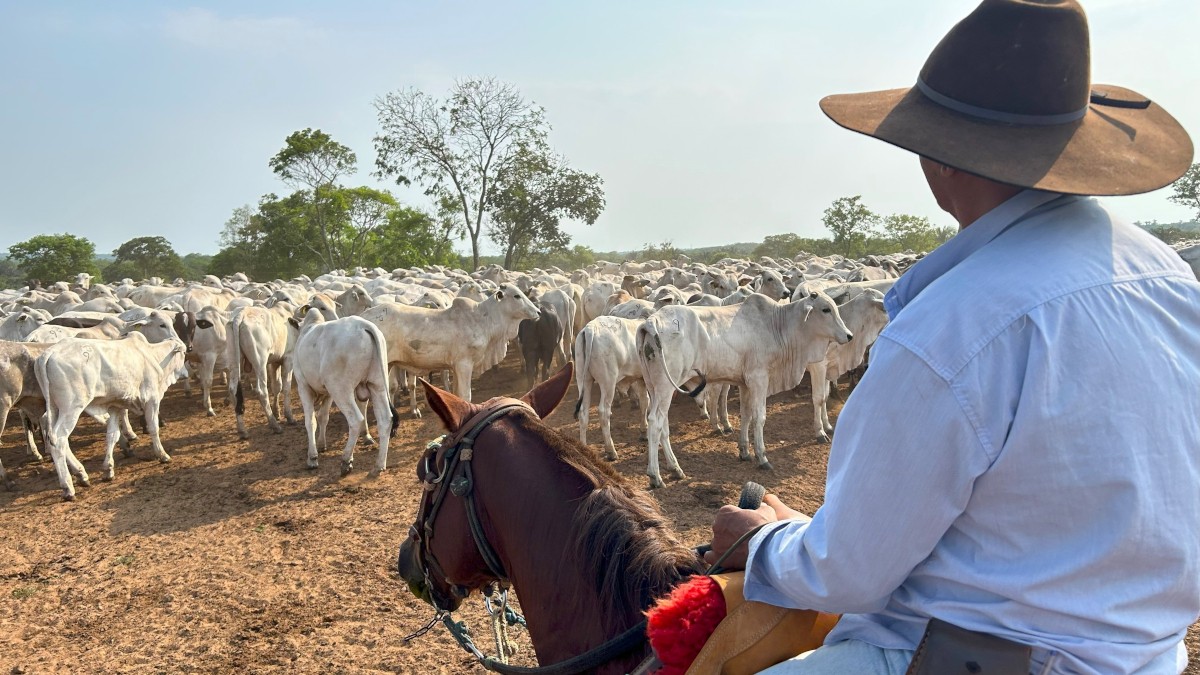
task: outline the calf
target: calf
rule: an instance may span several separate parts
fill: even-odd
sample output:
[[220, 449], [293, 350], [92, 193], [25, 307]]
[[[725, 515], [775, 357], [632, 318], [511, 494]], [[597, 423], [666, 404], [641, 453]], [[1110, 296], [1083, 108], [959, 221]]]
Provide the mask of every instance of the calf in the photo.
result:
[[829, 442], [833, 427], [828, 418], [827, 403], [830, 387], [835, 385], [842, 375], [856, 368], [864, 362], [867, 351], [887, 324], [888, 318], [883, 302], [884, 295], [875, 289], [863, 289], [858, 295], [839, 306], [839, 311], [848, 328], [855, 336], [846, 344], [830, 344], [825, 358], [808, 365], [814, 412], [814, 426], [819, 442]]
[[389, 440], [399, 418], [390, 402], [386, 342], [380, 328], [356, 315], [327, 322], [318, 309], [309, 309], [299, 329], [293, 359], [293, 373], [303, 410], [308, 443], [307, 467], [313, 470], [318, 467], [317, 433], [318, 427], [322, 446], [326, 446], [327, 422], [331, 404], [335, 402], [347, 421], [348, 435], [342, 458], [341, 474], [347, 475], [353, 468], [353, 450], [366, 426], [366, 416], [359, 404], [370, 400], [375, 411], [379, 436], [379, 448], [373, 476], [386, 469]]
[[278, 301], [269, 308], [256, 306], [239, 308], [232, 314], [228, 339], [229, 393], [235, 404], [235, 413], [239, 437], [249, 438], [244, 421], [244, 400], [241, 385], [243, 360], [255, 374], [255, 393], [262, 406], [270, 427], [276, 433], [283, 433], [279, 421], [279, 396], [282, 391], [284, 417], [289, 424], [294, 422], [291, 409], [291, 353], [295, 338], [295, 330], [288, 322], [295, 308], [287, 301]]
[[105, 480], [112, 480], [114, 473], [113, 449], [120, 436], [120, 413], [131, 407], [142, 409], [155, 454], [161, 462], [171, 461], [159, 438], [159, 410], [164, 392], [184, 371], [185, 345], [175, 337], [153, 345], [141, 334], [135, 332], [120, 340], [92, 340], [69, 338], [47, 348], [35, 361], [35, 372], [46, 406], [46, 435], [47, 443], [65, 500], [75, 499], [75, 491], [68, 467], [78, 475], [81, 484], [88, 485], [90, 480], [83, 466], [71, 451], [68, 440], [82, 413], [108, 413], [105, 457], [103, 465]]
[[195, 315], [195, 330], [189, 353], [189, 360], [197, 365], [196, 372], [201, 388], [201, 403], [208, 416], [215, 416], [211, 401], [211, 393], [214, 376], [217, 369], [228, 371], [227, 363], [229, 314], [209, 305]]
[[[382, 303], [365, 311], [361, 316], [380, 327], [387, 341], [389, 363], [413, 372], [428, 372], [449, 369], [453, 371], [455, 394], [470, 401], [473, 373], [484, 371], [502, 361], [522, 319], [536, 319], [539, 311], [517, 287], [504, 283], [483, 302], [478, 303], [465, 298], [456, 298], [449, 309], [435, 310], [408, 306], [395, 303]], [[414, 415], [419, 415], [413, 387], [411, 403]]]
[[618, 458], [611, 436], [611, 411], [616, 392], [634, 390], [641, 401], [639, 416], [643, 421], [647, 398], [635, 342], [637, 330], [643, 321], [603, 315], [589, 322], [575, 339], [576, 381], [578, 389], [578, 398], [575, 415], [579, 422], [580, 442], [586, 445], [592, 383], [599, 386], [599, 408], [601, 429], [606, 459], [614, 461]]
[[566, 357], [561, 345], [563, 337], [564, 327], [554, 306], [544, 302], [538, 302], [539, 315], [537, 319], [526, 319], [519, 322], [517, 339], [524, 359], [524, 371], [528, 389], [532, 389], [536, 382], [546, 378], [554, 357], [558, 355], [561, 363], [566, 364]]
[[[824, 358], [829, 342], [847, 343], [852, 336], [839, 315], [835, 302], [818, 291], [802, 302], [782, 305], [757, 293], [740, 305], [716, 307], [666, 306], [642, 324], [637, 333], [637, 351], [642, 363], [650, 400], [648, 412], [649, 461], [647, 471], [652, 488], [664, 485], [658, 470], [658, 451], [661, 444], [670, 469], [677, 478], [684, 477], [669, 443], [668, 411], [674, 391], [680, 391], [694, 397], [701, 393], [707, 382], [740, 386], [741, 412], [739, 458], [749, 460], [749, 437], [751, 428], [759, 467], [769, 469], [762, 438], [767, 396], [797, 386], [808, 364]], [[677, 385], [694, 377], [699, 377], [699, 385], [690, 391]]]

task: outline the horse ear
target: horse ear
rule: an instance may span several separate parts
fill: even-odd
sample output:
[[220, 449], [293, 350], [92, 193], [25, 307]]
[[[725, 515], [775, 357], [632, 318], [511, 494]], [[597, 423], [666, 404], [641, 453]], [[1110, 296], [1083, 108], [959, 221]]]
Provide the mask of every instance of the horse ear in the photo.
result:
[[442, 421], [448, 432], [453, 433], [473, 414], [474, 408], [470, 402], [451, 393], [434, 386], [422, 378], [417, 378], [424, 390], [426, 401], [431, 409]]
[[563, 398], [571, 382], [573, 373], [573, 363], [568, 362], [565, 366], [552, 376], [532, 389], [519, 399], [533, 407], [539, 418], [545, 419], [559, 404]]

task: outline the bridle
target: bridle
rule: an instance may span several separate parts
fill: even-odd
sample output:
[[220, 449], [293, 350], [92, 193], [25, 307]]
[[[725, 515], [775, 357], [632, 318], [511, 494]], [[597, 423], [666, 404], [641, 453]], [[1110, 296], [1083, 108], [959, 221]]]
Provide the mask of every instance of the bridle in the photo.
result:
[[[486, 656], [474, 645], [464, 623], [452, 620], [449, 598], [438, 598], [439, 592], [433, 582], [434, 573], [450, 585], [432, 550], [433, 526], [449, 492], [463, 500], [472, 539], [478, 552], [501, 588], [507, 589], [510, 584], [504, 566], [485, 535], [474, 496], [474, 479], [472, 465], [475, 441], [482, 432], [495, 421], [512, 412], [523, 410], [538, 418], [536, 411], [529, 404], [517, 399], [501, 397], [489, 401], [453, 433], [432, 444], [423, 460], [422, 479], [424, 493], [434, 493], [431, 499], [422, 498], [416, 519], [410, 529], [410, 534], [416, 542], [416, 561], [422, 572], [431, 603], [437, 611], [434, 620], [405, 640], [422, 635], [438, 622], [443, 623], [461, 647], [474, 656], [484, 668], [506, 675], [570, 675], [590, 670], [644, 646], [646, 639], [644, 620], [604, 643], [582, 654], [549, 666], [533, 668], [514, 666]], [[645, 670], [651, 659], [647, 659], [638, 670]], [[464, 598], [471, 589], [463, 589], [461, 594]], [[506, 605], [501, 611], [508, 612]]]
[[[450, 612], [449, 602], [444, 606], [437, 596], [439, 592], [433, 583], [431, 572], [450, 584], [432, 549], [434, 523], [449, 493], [463, 500], [472, 540], [490, 572], [503, 587], [508, 585], [507, 574], [501, 561], [485, 535], [475, 500], [472, 461], [474, 454], [474, 444], [478, 436], [497, 419], [517, 410], [523, 410], [537, 416], [530, 404], [512, 398], [498, 398], [490, 401], [452, 434], [443, 437], [436, 450], [424, 456], [423, 492], [433, 493], [432, 499], [422, 499], [416, 519], [409, 531], [417, 545], [416, 554], [433, 606], [440, 612]], [[434, 471], [440, 462], [441, 471]]]

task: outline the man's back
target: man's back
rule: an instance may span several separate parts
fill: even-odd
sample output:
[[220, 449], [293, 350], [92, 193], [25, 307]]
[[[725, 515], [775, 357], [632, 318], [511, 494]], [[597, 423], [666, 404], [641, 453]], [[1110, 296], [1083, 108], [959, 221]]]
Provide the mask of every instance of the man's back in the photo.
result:
[[1200, 286], [1176, 254], [1137, 228], [1113, 223], [1095, 200], [1058, 196], [1009, 227], [994, 222], [973, 251], [914, 295], [881, 337], [868, 377], [846, 406], [830, 463], [833, 487], [838, 441], [857, 442], [853, 426], [881, 424], [872, 408], [877, 401], [904, 392], [920, 407], [912, 382], [890, 381], [892, 362], [922, 361], [960, 410], [949, 412], [964, 426], [962, 447], [933, 447], [904, 458], [911, 462], [963, 462], [953, 476], [972, 479], [942, 505], [948, 515], [961, 508], [927, 559], [918, 563], [878, 615], [850, 618], [838, 631], [876, 642], [914, 641], [931, 615], [965, 627], [1064, 652], [1056, 663], [1090, 672], [1130, 672], [1153, 662], [1155, 672], [1174, 672], [1174, 649], [1200, 608], [1200, 460]]

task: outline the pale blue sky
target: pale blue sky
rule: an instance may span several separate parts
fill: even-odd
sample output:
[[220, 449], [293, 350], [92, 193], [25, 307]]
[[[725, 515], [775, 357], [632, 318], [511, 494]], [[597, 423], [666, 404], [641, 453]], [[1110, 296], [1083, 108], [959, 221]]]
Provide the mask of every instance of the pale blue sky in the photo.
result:
[[[102, 253], [137, 235], [163, 234], [182, 252], [216, 252], [219, 230], [234, 208], [285, 189], [266, 165], [290, 132], [307, 127], [321, 128], [357, 152], [361, 171], [351, 182], [374, 185], [375, 97], [410, 85], [440, 96], [458, 76], [494, 76], [512, 83], [547, 110], [553, 145], [579, 169], [600, 173], [606, 182], [608, 209], [594, 227], [571, 226], [576, 241], [600, 250], [627, 249], [667, 239], [686, 247], [759, 240], [780, 231], [825, 237], [820, 214], [836, 197], [858, 194], [878, 213], [916, 213], [950, 225], [927, 192], [913, 155], [837, 128], [820, 113], [816, 102], [824, 94], [909, 86], [937, 39], [978, 4], [973, 0], [790, 2], [176, 2], [0, 2], [0, 127], [7, 133], [0, 152], [0, 249], [39, 233], [65, 231], [90, 237]], [[1083, 0], [1092, 24], [1093, 80], [1130, 86], [1162, 104], [1200, 139], [1200, 2], [1193, 0]], [[1160, 192], [1109, 202], [1129, 220], [1181, 220], [1191, 215]], [[426, 207], [420, 191], [395, 189], [402, 199]]]

